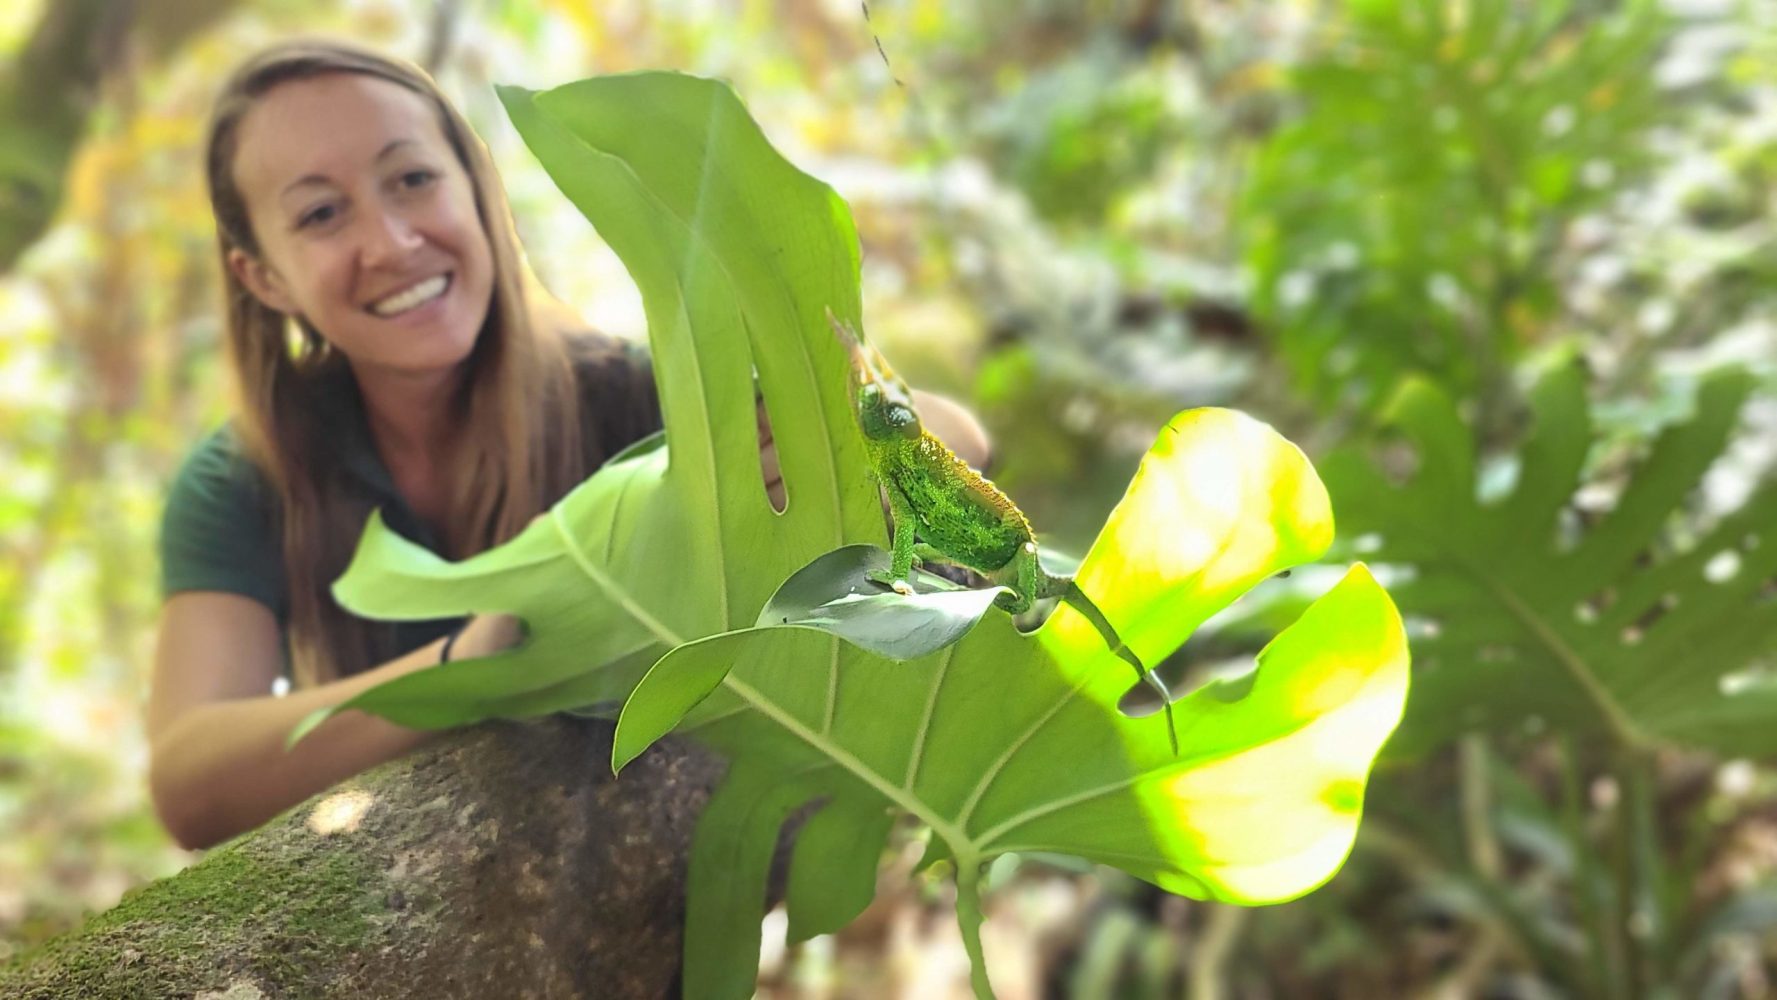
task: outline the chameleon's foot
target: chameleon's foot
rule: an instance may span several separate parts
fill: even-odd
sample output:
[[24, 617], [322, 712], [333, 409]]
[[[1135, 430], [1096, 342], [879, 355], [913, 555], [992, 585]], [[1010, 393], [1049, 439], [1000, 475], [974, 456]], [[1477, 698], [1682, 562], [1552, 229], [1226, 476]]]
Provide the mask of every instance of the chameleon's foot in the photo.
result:
[[901, 596], [913, 596], [916, 592], [912, 586], [905, 577], [895, 575], [886, 571], [879, 571], [867, 574], [866, 578], [872, 582], [889, 588]]

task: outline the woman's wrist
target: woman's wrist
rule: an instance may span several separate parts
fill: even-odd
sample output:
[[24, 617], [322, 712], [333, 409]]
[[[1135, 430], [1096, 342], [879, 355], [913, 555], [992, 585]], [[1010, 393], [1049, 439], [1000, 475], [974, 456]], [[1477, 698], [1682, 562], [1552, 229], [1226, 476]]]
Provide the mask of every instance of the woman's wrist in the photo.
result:
[[440, 652], [440, 663], [485, 657], [501, 652], [517, 644], [522, 637], [522, 627], [518, 619], [510, 615], [492, 614], [471, 617], [445, 640]]
[[455, 643], [468, 626], [470, 620], [466, 620], [454, 628], [445, 638], [439, 652], [438, 661], [440, 665], [451, 662]]

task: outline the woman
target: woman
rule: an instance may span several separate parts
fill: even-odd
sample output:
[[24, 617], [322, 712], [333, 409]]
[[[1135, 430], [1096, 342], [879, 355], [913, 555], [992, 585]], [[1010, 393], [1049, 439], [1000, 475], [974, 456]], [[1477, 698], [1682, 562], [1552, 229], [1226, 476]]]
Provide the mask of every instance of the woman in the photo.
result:
[[[148, 715], [151, 793], [162, 821], [182, 846], [203, 847], [253, 827], [351, 774], [416, 747], [427, 736], [361, 713], [342, 713], [287, 753], [284, 740], [300, 718], [404, 674], [451, 659], [490, 655], [517, 640], [517, 623], [500, 616], [391, 626], [355, 618], [332, 602], [326, 586], [342, 572], [369, 510], [380, 506], [392, 528], [450, 558], [461, 558], [511, 538], [618, 449], [660, 426], [652, 379], [644, 359], [601, 337], [565, 334], [523, 265], [502, 191], [485, 148], [424, 72], [346, 44], [301, 41], [274, 47], [246, 62], [225, 85], [212, 117], [205, 162], [227, 293], [227, 349], [238, 392], [235, 418], [189, 457], [168, 498], [162, 545], [165, 590]], [[980, 429], [954, 405], [922, 395], [922, 415], [970, 458], [986, 453]], [[270, 693], [289, 663], [296, 688], [284, 697]], [[776, 490], [775, 461], [767, 447], [767, 486]]]

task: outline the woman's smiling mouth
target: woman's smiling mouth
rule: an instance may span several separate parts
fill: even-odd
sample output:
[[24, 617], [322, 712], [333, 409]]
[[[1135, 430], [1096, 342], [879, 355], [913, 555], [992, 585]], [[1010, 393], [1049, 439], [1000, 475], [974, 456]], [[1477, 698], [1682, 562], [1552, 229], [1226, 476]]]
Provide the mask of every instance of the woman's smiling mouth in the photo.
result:
[[380, 318], [390, 318], [423, 305], [441, 296], [450, 286], [451, 275], [447, 273], [429, 278], [412, 285], [403, 290], [372, 303], [368, 310]]

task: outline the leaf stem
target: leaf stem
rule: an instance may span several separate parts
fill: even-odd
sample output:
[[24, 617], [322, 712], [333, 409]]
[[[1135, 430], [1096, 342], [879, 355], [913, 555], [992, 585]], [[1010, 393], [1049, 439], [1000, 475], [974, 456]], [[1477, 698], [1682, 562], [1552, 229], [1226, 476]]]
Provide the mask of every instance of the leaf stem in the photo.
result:
[[1187, 995], [1194, 1000], [1222, 1000], [1229, 995], [1226, 985], [1226, 967], [1251, 913], [1250, 908], [1214, 902], [1200, 904], [1206, 911], [1205, 925], [1197, 942], [1190, 952]]
[[979, 881], [981, 872], [981, 860], [976, 855], [960, 855], [956, 857], [957, 914], [964, 945], [971, 964], [971, 984], [978, 1000], [995, 1000], [988, 977], [980, 933], [984, 918], [981, 906]]
[[1608, 918], [1600, 907], [1596, 892], [1597, 874], [1592, 852], [1585, 833], [1583, 784], [1573, 738], [1569, 734], [1561, 739], [1558, 754], [1563, 794], [1562, 822], [1573, 858], [1574, 895], [1587, 942], [1589, 974], [1584, 985], [1585, 996], [1607, 996], [1615, 986], [1611, 960], [1612, 940]]
[[1622, 890], [1625, 901], [1624, 926], [1629, 948], [1631, 988], [1636, 996], [1648, 995], [1657, 982], [1666, 918], [1661, 903], [1662, 873], [1653, 760], [1649, 754], [1627, 753], [1619, 755], [1616, 769], [1622, 788], [1622, 821], [1625, 879]]

